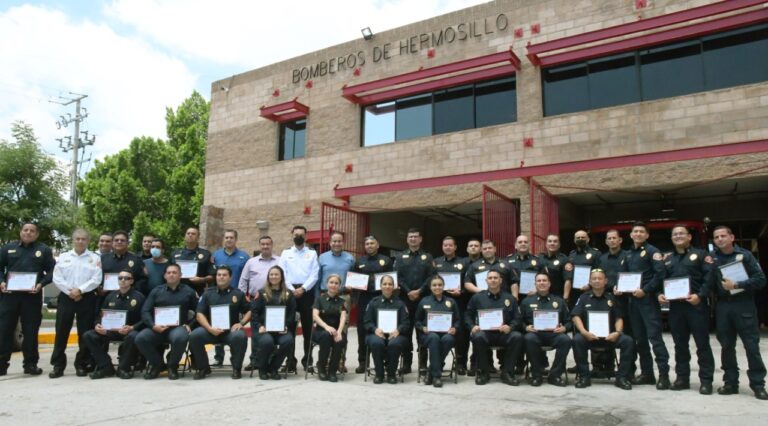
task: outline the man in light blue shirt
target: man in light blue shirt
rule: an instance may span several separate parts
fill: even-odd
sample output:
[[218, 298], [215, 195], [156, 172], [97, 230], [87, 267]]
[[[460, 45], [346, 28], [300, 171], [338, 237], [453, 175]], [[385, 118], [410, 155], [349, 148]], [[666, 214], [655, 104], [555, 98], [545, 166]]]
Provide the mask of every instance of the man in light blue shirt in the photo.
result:
[[347, 272], [351, 270], [355, 262], [353, 255], [343, 250], [343, 234], [338, 231], [334, 231], [330, 237], [330, 246], [331, 250], [321, 254], [318, 258], [320, 270], [320, 279], [318, 283], [318, 291], [316, 295], [328, 291], [326, 286], [328, 277], [332, 274], [338, 274], [341, 278], [342, 289], [345, 282]]
[[[298, 224], [292, 228], [293, 246], [282, 251], [280, 258], [280, 265], [284, 271], [286, 284], [293, 293], [297, 304], [303, 334], [304, 354], [302, 358], [302, 364], [306, 370], [313, 363], [310, 356], [310, 344], [309, 333], [313, 324], [312, 309], [314, 301], [314, 287], [318, 279], [319, 267], [316, 251], [305, 246], [306, 228]], [[289, 365], [289, 371], [295, 371], [296, 365], [295, 354]]]
[[228, 229], [224, 231], [223, 243], [223, 247], [217, 250], [213, 254], [213, 262], [215, 267], [226, 265], [231, 269], [232, 275], [230, 283], [230, 288], [237, 289], [243, 269], [249, 258], [248, 253], [236, 247], [238, 236], [237, 230], [232, 229]]

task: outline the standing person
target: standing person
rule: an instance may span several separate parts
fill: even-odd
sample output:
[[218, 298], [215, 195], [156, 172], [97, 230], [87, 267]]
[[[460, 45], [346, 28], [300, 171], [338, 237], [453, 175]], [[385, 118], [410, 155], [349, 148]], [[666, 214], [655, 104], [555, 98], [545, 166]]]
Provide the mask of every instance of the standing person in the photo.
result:
[[[629, 312], [633, 330], [636, 349], [640, 358], [641, 375], [636, 377], [632, 384], [642, 385], [655, 383], [658, 390], [668, 390], [671, 385], [669, 378], [669, 355], [663, 339], [660, 306], [656, 295], [662, 286], [665, 273], [662, 253], [655, 247], [647, 242], [649, 235], [647, 226], [641, 222], [637, 222], [632, 225], [631, 237], [633, 244], [626, 256], [622, 271], [641, 274], [641, 287], [632, 292], [629, 304]], [[651, 351], [651, 344], [659, 372], [659, 380], [655, 381]]]
[[[410, 329], [410, 322], [408, 318], [408, 312], [403, 301], [394, 294], [395, 284], [393, 278], [389, 275], [383, 275], [380, 280], [381, 295], [373, 298], [366, 309], [364, 322], [367, 333], [367, 345], [370, 349], [374, 364], [375, 371], [374, 384], [380, 384], [384, 382], [384, 374], [386, 370], [388, 384], [397, 384], [397, 376], [398, 360], [407, 345], [406, 336]], [[378, 322], [380, 310], [396, 311], [396, 325], [393, 330], [389, 331], [382, 329], [383, 325]]]
[[717, 293], [716, 316], [717, 338], [722, 347], [721, 358], [724, 385], [716, 390], [721, 396], [739, 393], [739, 370], [735, 351], [737, 334], [743, 343], [747, 356], [749, 385], [757, 399], [768, 400], [768, 394], [765, 389], [766, 368], [760, 352], [759, 341], [760, 336], [754, 301], [755, 294], [766, 286], [766, 277], [759, 264], [751, 252], [734, 244], [735, 237], [731, 229], [725, 226], [718, 226], [712, 231], [715, 248], [713, 256], [718, 267], [730, 265], [742, 268], [748, 277], [737, 280], [723, 275], [720, 269], [716, 270], [717, 278], [715, 288]]
[[156, 237], [151, 234], [145, 234], [142, 238], [142, 251], [140, 254], [141, 260], [152, 259], [151, 250], [151, 246], [152, 242]]
[[380, 247], [377, 237], [371, 235], [364, 238], [364, 246], [365, 254], [359, 257], [352, 268], [355, 272], [369, 275], [367, 291], [353, 290], [352, 297], [356, 301], [358, 312], [357, 328], [358, 346], [358, 366], [355, 370], [355, 373], [360, 374], [365, 373], [365, 366], [367, 362], [365, 358], [367, 351], [366, 341], [367, 333], [364, 324], [364, 316], [367, 309], [368, 305], [373, 298], [381, 294], [380, 290], [375, 290], [375, 274], [393, 271], [393, 259], [378, 252]]
[[242, 250], [237, 247], [238, 235], [237, 231], [233, 229], [226, 229], [224, 233], [222, 244], [223, 247], [215, 251], [212, 256], [215, 267], [225, 265], [229, 267], [231, 271], [231, 277], [230, 288], [237, 289], [240, 281], [242, 272], [249, 258], [248, 253]]
[[[51, 283], [55, 262], [51, 249], [43, 243], [37, 241], [39, 234], [39, 228], [37, 224], [29, 222], [23, 224], [20, 234], [20, 240], [12, 242], [0, 248], [0, 376], [6, 375], [11, 356], [14, 331], [20, 318], [24, 338], [22, 346], [24, 374], [39, 375], [43, 372], [39, 367], [38, 334], [42, 319], [42, 288]], [[25, 274], [35, 274], [34, 287], [27, 291], [9, 291], [10, 280], [14, 278], [12, 273]]]
[[326, 291], [316, 297], [313, 308], [313, 319], [316, 325], [312, 335], [313, 341], [319, 345], [318, 371], [319, 379], [323, 381], [337, 382], [337, 372], [343, 351], [346, 346], [346, 333], [344, 329], [346, 325], [347, 315], [347, 304], [341, 297], [341, 277], [336, 274], [329, 274], [325, 285]]
[[[605, 243], [609, 250], [600, 255], [598, 265], [604, 271], [608, 281], [606, 291], [613, 292], [618, 284], [618, 278], [619, 274], [622, 269], [626, 254], [622, 247], [623, 240], [618, 230], [613, 229], [606, 231]], [[593, 376], [597, 377], [602, 373], [610, 376], [615, 369], [615, 357], [606, 352], [598, 352], [592, 354], [592, 359], [594, 367]], [[629, 313], [629, 295], [624, 295], [616, 292], [615, 297], [625, 315]], [[627, 318], [623, 323], [623, 334], [629, 336], [633, 336], [629, 319]], [[634, 377], [636, 366], [633, 361], [630, 366], [630, 377]]]
[[[455, 344], [455, 337], [460, 327], [461, 319], [456, 301], [444, 293], [445, 282], [439, 274], [430, 279], [430, 288], [431, 294], [423, 298], [420, 302], [415, 315], [415, 328], [420, 331], [421, 346], [426, 347], [429, 357], [429, 369], [425, 371], [424, 383], [438, 388], [442, 387], [442, 377], [443, 365], [447, 356]], [[451, 314], [451, 325], [447, 331], [435, 331], [429, 329], [429, 313]]]
[[530, 253], [530, 241], [527, 235], [519, 235], [515, 241], [515, 253], [507, 256], [507, 262], [514, 275], [513, 276], [518, 278], [513, 278], [511, 289], [513, 295], [519, 302], [528, 295], [536, 294], [535, 288], [526, 294], [520, 294], [519, 278], [522, 271], [534, 272], [535, 273], [543, 270], [543, 265], [536, 256]]
[[[418, 302], [422, 295], [427, 293], [427, 281], [435, 272], [434, 260], [431, 254], [421, 249], [423, 238], [420, 230], [416, 228], [410, 228], [407, 233], [407, 241], [408, 249], [399, 254], [395, 259], [394, 268], [397, 274], [400, 297], [410, 315], [415, 312]], [[410, 374], [413, 355], [413, 325], [412, 318], [409, 318], [409, 329], [405, 336], [406, 342], [403, 358], [403, 374]], [[423, 367], [420, 361], [419, 369]]]
[[[284, 273], [280, 266], [272, 266], [268, 272], [267, 285], [261, 290], [251, 304], [252, 342], [252, 346], [258, 346], [259, 356], [259, 379], [264, 380], [270, 379], [281, 380], [278, 370], [288, 355], [290, 350], [294, 345], [294, 335], [289, 331], [295, 328], [296, 305], [294, 294], [290, 292], [286, 284]], [[280, 331], [267, 331], [266, 312], [269, 306], [285, 306], [284, 330]]]
[[[306, 227], [297, 225], [292, 228], [293, 246], [283, 251], [280, 256], [280, 265], [285, 275], [285, 280], [288, 290], [292, 292], [295, 299], [297, 309], [300, 315], [300, 322], [305, 338], [303, 339], [304, 353], [301, 360], [302, 366], [306, 369], [313, 364], [309, 350], [310, 344], [308, 334], [312, 326], [312, 307], [314, 303], [314, 287], [317, 283], [319, 272], [319, 266], [316, 251], [305, 245], [306, 235]], [[296, 371], [296, 359], [294, 354], [288, 366], [290, 371]], [[293, 328], [291, 332], [295, 335], [297, 329]]]
[[559, 236], [555, 234], [548, 234], [546, 241], [546, 250], [538, 256], [543, 269], [548, 273], [551, 283], [550, 293], [565, 299], [564, 297], [565, 281], [565, 269], [568, 262], [568, 257], [560, 251], [561, 244]]
[[77, 377], [84, 377], [92, 367], [92, 359], [90, 351], [83, 338], [86, 332], [93, 329], [97, 308], [97, 296], [96, 291], [102, 280], [102, 276], [100, 256], [87, 249], [89, 241], [89, 234], [83, 229], [76, 229], [72, 235], [73, 249], [61, 254], [53, 272], [53, 283], [60, 291], [56, 313], [55, 338], [54, 346], [51, 358], [53, 369], [49, 374], [50, 378], [54, 379], [62, 376], [67, 362], [66, 350], [72, 326], [76, 315], [77, 319], [78, 349], [74, 362]]
[[[144, 261], [139, 257], [128, 251], [129, 239], [129, 234], [125, 231], [119, 230], [112, 233], [112, 250], [110, 253], [101, 255], [101, 261], [102, 271], [106, 280], [106, 274], [116, 274], [125, 269], [130, 269], [134, 277], [134, 288], [147, 295], [147, 279], [144, 270]], [[103, 302], [103, 297], [101, 297], [99, 303]], [[102, 295], [105, 291], [101, 290]]]
[[112, 234], [108, 232], [104, 232], [100, 234], [98, 241], [98, 247], [97, 254], [102, 255], [108, 254], [112, 252], [113, 238]]
[[[459, 317], [458, 320], [458, 326], [453, 337], [455, 341], [457, 374], [461, 375], [465, 375], [466, 371], [468, 351], [468, 334], [463, 325], [464, 323], [461, 317], [465, 311], [469, 300], [470, 295], [464, 287], [465, 275], [470, 263], [470, 259], [457, 256], [457, 243], [455, 238], [450, 236], [443, 237], [442, 246], [443, 255], [435, 260], [435, 266], [437, 274], [447, 273], [459, 275], [459, 288], [455, 290], [445, 290], [446, 295], [451, 297], [458, 306]], [[475, 260], [479, 258], [480, 241], [472, 238], [468, 244], [468, 253], [471, 246], [476, 247], [475, 254]]]
[[689, 346], [691, 333], [696, 344], [699, 369], [700, 386], [699, 392], [704, 395], [712, 395], [712, 385], [715, 366], [713, 355], [709, 340], [709, 323], [710, 313], [708, 300], [713, 286], [713, 259], [706, 251], [691, 247], [691, 235], [685, 225], [674, 225], [671, 231], [671, 238], [675, 252], [664, 256], [666, 275], [668, 279], [684, 279], [688, 281], [689, 295], [684, 299], [668, 300], [663, 289], [658, 298], [660, 303], [669, 302], [669, 324], [674, 343], [676, 379], [670, 389], [676, 391], [690, 388], [690, 362], [691, 356]]
[[195, 275], [185, 276], [182, 277], [181, 282], [193, 288], [200, 297], [209, 284], [214, 283], [213, 270], [213, 264], [211, 258], [211, 253], [207, 250], [199, 246], [199, 229], [194, 226], [189, 226], [186, 231], [184, 241], [185, 247], [174, 250], [171, 256], [171, 261], [177, 264], [184, 261], [197, 263], [197, 269]]
[[147, 286], [146, 293], [148, 294], [155, 288], [164, 285], [164, 275], [166, 266], [169, 262], [169, 259], [165, 257], [164, 250], [164, 241], [156, 237], [151, 243], [150, 253], [151, 255], [151, 259], [144, 259], [144, 266], [147, 272]]
[[339, 276], [341, 280], [341, 287], [343, 288], [346, 275], [354, 266], [355, 260], [353, 255], [343, 250], [344, 242], [344, 237], [342, 233], [338, 231], [333, 231], [330, 236], [330, 250], [323, 253], [318, 257], [319, 271], [319, 278], [317, 287], [316, 296], [327, 291], [326, 283], [328, 282], [328, 278], [331, 274], [335, 274]]
[[581, 229], [576, 231], [574, 235], [574, 243], [577, 247], [570, 252], [568, 264], [566, 268], [566, 272], [564, 290], [564, 299], [569, 302], [571, 309], [582, 293], [589, 290], [589, 283], [574, 283], [574, 272], [576, 266], [588, 266], [590, 270], [597, 267], [601, 253], [598, 249], [589, 246], [590, 238], [586, 230]]

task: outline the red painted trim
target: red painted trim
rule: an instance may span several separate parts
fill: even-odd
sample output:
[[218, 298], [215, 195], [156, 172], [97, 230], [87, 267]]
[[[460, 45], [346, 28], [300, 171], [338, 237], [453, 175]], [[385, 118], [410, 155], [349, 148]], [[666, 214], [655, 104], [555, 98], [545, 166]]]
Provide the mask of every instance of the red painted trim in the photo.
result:
[[509, 169], [444, 176], [409, 180], [335, 189], [335, 197], [343, 197], [454, 185], [539, 176], [590, 171], [595, 170], [636, 166], [661, 163], [757, 153], [768, 152], [768, 139], [755, 141], [700, 147], [616, 157], [611, 157]]
[[539, 65], [539, 54], [605, 40], [639, 32], [687, 22], [754, 6], [768, 2], [768, 0], [727, 0], [715, 3], [625, 24], [615, 26], [546, 42], [527, 46], [527, 56], [534, 65]]
[[[384, 94], [391, 92], [392, 87], [434, 77], [438, 77], [487, 66], [509, 62], [510, 66], [505, 69], [510, 69], [514, 72], [520, 69], [520, 60], [511, 49], [506, 51], [433, 67], [356, 85], [344, 87], [342, 91], [342, 96], [354, 103], [361, 103], [361, 94], [377, 90], [390, 88], [390, 89], [367, 96], [380, 96], [384, 98], [394, 98]], [[410, 92], [433, 90], [423, 87], [435, 81], [429, 81], [408, 86]], [[455, 78], [460, 76], [447, 77]]]
[[605, 56], [617, 53], [634, 50], [644, 47], [696, 37], [746, 26], [768, 20], [768, 9], [763, 9], [688, 26], [610, 43], [543, 57], [539, 59], [539, 66], [544, 67]]
[[264, 106], [260, 108], [260, 116], [269, 120], [278, 122], [282, 122], [304, 118], [309, 115], [310, 108], [294, 99], [290, 101], [268, 107]]

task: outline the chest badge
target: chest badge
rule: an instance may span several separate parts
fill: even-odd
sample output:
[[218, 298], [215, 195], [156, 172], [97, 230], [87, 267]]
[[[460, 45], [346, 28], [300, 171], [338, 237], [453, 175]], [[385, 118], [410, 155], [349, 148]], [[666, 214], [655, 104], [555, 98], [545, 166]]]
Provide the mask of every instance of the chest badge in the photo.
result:
[[136, 299], [132, 299], [130, 302], [130, 304], [133, 308], [134, 307], [137, 305], [137, 301]]
[[646, 251], [644, 250], [642, 250], [640, 254], [641, 257], [645, 257], [646, 255]]
[[238, 300], [237, 296], [232, 296], [232, 301], [233, 303], [237, 303], [238, 301]]
[[485, 268], [485, 266], [483, 265], [479, 266], [478, 265], [478, 270], [484, 270]]
[[446, 301], [446, 307], [451, 308], [452, 306], [452, 305], [451, 301]]
[[426, 254], [422, 254], [421, 256], [421, 260], [426, 260], [427, 258]]
[[461, 264], [457, 264], [456, 267], [456, 269], [461, 270], [463, 269], [463, 265]]
[[742, 261], [744, 257], [743, 254], [737, 254], [736, 259], [738, 261]]
[[552, 263], [556, 266], [558, 266], [560, 263], [560, 261], [558, 260], [556, 260]]
[[380, 266], [384, 266], [386, 262], [385, 261], [384, 259], [380, 259], [379, 262], [379, 264]]
[[505, 299], [505, 306], [509, 307], [511, 303], [509, 299]]
[[697, 259], [697, 255], [694, 253], [689, 256], [689, 258], [691, 261], [695, 261]]
[[39, 250], [35, 252], [35, 256], [38, 257], [38, 258], [42, 256], [42, 252]]
[[537, 263], [536, 260], [532, 260], [531, 263], [532, 266], [536, 266]]
[[128, 262], [128, 266], [131, 267], [135, 266], [134, 265], [134, 261], [132, 260], [131, 260]]
[[201, 252], [200, 254], [197, 255], [198, 259], [202, 260], [204, 256]]
[[586, 255], [586, 259], [588, 259], [588, 260], [592, 258], [592, 253], [587, 253]]
[[612, 307], [613, 306], [613, 302], [612, 300], [608, 300], [607, 303], [609, 307]]
[[115, 305], [115, 303], [113, 302], [109, 302], [109, 304], [107, 304], [111, 307], [114, 307]]
[[407, 254], [403, 254], [402, 257], [404, 259], [408, 259], [410, 256]]
[[553, 308], [557, 309], [559, 305], [557, 301], [554, 301], [552, 304]]

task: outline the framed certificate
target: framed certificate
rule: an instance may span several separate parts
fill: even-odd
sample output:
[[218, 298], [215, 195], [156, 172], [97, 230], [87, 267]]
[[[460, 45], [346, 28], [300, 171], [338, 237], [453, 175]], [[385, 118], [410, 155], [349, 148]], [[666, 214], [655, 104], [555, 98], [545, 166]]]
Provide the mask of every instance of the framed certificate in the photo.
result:
[[519, 294], [527, 294], [530, 292], [535, 291], [535, 277], [536, 273], [531, 271], [522, 271], [521, 273], [519, 287]]
[[196, 261], [182, 260], [176, 260], [176, 264], [180, 266], [181, 272], [181, 278], [191, 278], [197, 276], [198, 267], [198, 263]]
[[266, 306], [265, 315], [265, 327], [267, 332], [281, 332], [285, 331], [286, 327], [286, 306]]
[[440, 275], [443, 279], [445, 283], [444, 289], [445, 291], [454, 290], [461, 290], [461, 273], [455, 272], [449, 273], [440, 273]]
[[588, 314], [588, 331], [594, 334], [599, 338], [603, 338], [607, 337], [610, 333], [610, 316], [608, 311], [589, 311]]
[[499, 330], [503, 323], [503, 309], [482, 309], [478, 311], [478, 324], [481, 330]]
[[210, 307], [211, 327], [216, 328], [223, 330], [229, 330], [231, 326], [230, 319], [230, 308], [228, 304], [224, 305], [215, 305]]
[[394, 309], [379, 309], [377, 313], [377, 328], [381, 329], [385, 334], [391, 333], [397, 330], [398, 310]]
[[37, 284], [37, 273], [17, 272], [9, 272], [7, 275], [7, 279], [6, 286], [8, 291], [30, 292], [34, 290]]
[[427, 326], [428, 332], [436, 332], [441, 333], [448, 332], [452, 325], [452, 313], [442, 312], [427, 312]]
[[168, 306], [166, 307], [156, 307], [154, 311], [155, 315], [155, 324], [162, 326], [178, 326], [180, 318], [180, 306]]
[[641, 288], [642, 273], [633, 273], [623, 272], [618, 275], [617, 287], [617, 291], [631, 293], [636, 290]]
[[369, 279], [369, 275], [353, 272], [349, 271], [351, 272], [347, 272], [344, 286], [351, 289], [363, 291], [367, 291]]
[[385, 273], [378, 273], [374, 275], [375, 284], [375, 288], [376, 292], [381, 290], [380, 282], [382, 277], [386, 275], [390, 276], [393, 278], [395, 286], [393, 287], [398, 288], [398, 284], [397, 273], [395, 272], [389, 272]]
[[540, 331], [551, 331], [555, 329], [559, 326], [559, 315], [558, 311], [552, 310], [537, 310], [533, 312], [533, 325], [535, 330]]
[[119, 329], [126, 325], [127, 311], [121, 310], [110, 310], [104, 309], [102, 312], [101, 324], [104, 329], [110, 330], [114, 330]]
[[[724, 265], [719, 268], [724, 279], [728, 279], [736, 283], [750, 279], [741, 261], [737, 261]], [[734, 289], [729, 291], [732, 294], [737, 294], [745, 290], [743, 289]]]
[[103, 289], [106, 291], [110, 291], [119, 290], [118, 279], [119, 274], [117, 273], [105, 273], [104, 276]]
[[589, 284], [590, 276], [591, 266], [585, 265], [578, 265], [574, 266], [572, 286], [576, 288], [580, 288]]
[[682, 278], [673, 278], [664, 280], [664, 293], [665, 297], [669, 300], [681, 300], [687, 299], [690, 293], [690, 282], [689, 277], [684, 277]]
[[486, 271], [481, 272], [475, 274], [475, 282], [477, 287], [481, 290], [487, 290], [488, 288], [486, 280], [488, 273], [487, 269]]

